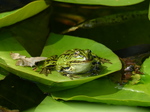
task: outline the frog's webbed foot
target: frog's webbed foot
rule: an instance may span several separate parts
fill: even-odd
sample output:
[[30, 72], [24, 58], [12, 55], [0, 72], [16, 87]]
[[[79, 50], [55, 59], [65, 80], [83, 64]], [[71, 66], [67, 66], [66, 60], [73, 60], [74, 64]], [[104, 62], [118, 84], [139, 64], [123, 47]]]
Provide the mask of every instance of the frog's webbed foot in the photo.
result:
[[47, 77], [49, 73], [50, 74], [51, 74], [51, 70], [49, 68], [45, 67], [46, 68], [42, 68], [42, 70], [38, 73], [41, 74], [45, 74]]

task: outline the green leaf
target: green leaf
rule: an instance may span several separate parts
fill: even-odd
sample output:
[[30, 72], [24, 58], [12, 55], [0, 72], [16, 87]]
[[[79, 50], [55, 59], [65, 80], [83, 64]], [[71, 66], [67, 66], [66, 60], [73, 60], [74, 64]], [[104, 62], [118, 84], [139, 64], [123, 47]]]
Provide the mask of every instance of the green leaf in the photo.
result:
[[2, 80], [10, 73], [4, 69], [0, 67], [0, 80]]
[[47, 88], [46, 91], [47, 92], [54, 90], [60, 90], [68, 88], [71, 88], [82, 84], [93, 80], [104, 76], [116, 71], [120, 70], [122, 65], [118, 57], [109, 49], [103, 45], [92, 40], [76, 37], [64, 35], [59, 35], [51, 33], [49, 39], [48, 39], [44, 49], [43, 50], [42, 56], [48, 57], [52, 55], [59, 55], [65, 51], [66, 50], [74, 48], [89, 49], [93, 51], [94, 53], [103, 58], [109, 59], [112, 64], [106, 63], [103, 65], [101, 66], [106, 66], [107, 68], [101, 71], [99, 75], [90, 77], [82, 78], [71, 80], [69, 77], [63, 76], [59, 73], [53, 70], [51, 75], [50, 73], [47, 77], [43, 74], [39, 74], [39, 73], [32, 70], [33, 69], [29, 67], [25, 67], [17, 66], [15, 64], [16, 61], [10, 58], [10, 52], [19, 53], [22, 55], [28, 56], [29, 57], [30, 56], [20, 44], [14, 39], [10, 33], [6, 32], [2, 31], [4, 32], [0, 32], [1, 41], [0, 42], [0, 58], [4, 61], [0, 61], [0, 66], [13, 73], [23, 78], [31, 80], [47, 85], [50, 89]]
[[150, 64], [150, 57], [148, 58], [143, 62], [142, 67], [142, 71], [146, 74], [150, 76], [150, 68], [149, 70]]
[[46, 78], [48, 77], [43, 76], [32, 70], [33, 69], [29, 67], [25, 67], [17, 66], [15, 65], [16, 61], [11, 58], [10, 55], [11, 52], [18, 53], [22, 54], [20, 55], [26, 55], [24, 56], [30, 57], [30, 56], [26, 50], [19, 44], [17, 40], [15, 40], [10, 32], [3, 30], [1, 30], [0, 33], [0, 55], [1, 53], [0, 58], [0, 66], [9, 71], [23, 78], [39, 82], [43, 82], [43, 83], [45, 82], [50, 84], [53, 83]]
[[150, 83], [150, 68], [149, 70], [150, 64], [150, 57], [148, 58], [144, 61], [142, 65], [141, 70], [145, 75], [142, 76], [142, 81], [145, 83]]
[[76, 37], [65, 35], [59, 35], [52, 33], [51, 33], [46, 45], [41, 56], [46, 56], [48, 57], [54, 55], [59, 55], [63, 53], [63, 52], [67, 50], [76, 48], [85, 49], [89, 49], [94, 53], [103, 58], [109, 59], [112, 64], [107, 64], [109, 63], [102, 65], [107, 67], [107, 69], [102, 70], [100, 74], [96, 76], [89, 77], [73, 80], [70, 79], [70, 78], [63, 76], [57, 72], [56, 71], [52, 72], [53, 73], [48, 76], [51, 80], [58, 82], [54, 85], [54, 89], [51, 85], [50, 89], [47, 89], [47, 87], [43, 87], [46, 89], [43, 91], [48, 92], [52, 90], [64, 89], [61, 87], [65, 87], [69, 88], [74, 87], [81, 84], [85, 83], [104, 76], [116, 71], [120, 70], [122, 66], [118, 57], [109, 49], [105, 46], [92, 40], [87, 39], [83, 38]]
[[[91, 102], [95, 102], [111, 104], [119, 105], [138, 106], [150, 106], [150, 68], [149, 70], [150, 64], [150, 57], [146, 59], [142, 65], [141, 71], [145, 74], [141, 75], [141, 79], [140, 82], [134, 85], [129, 83], [130, 84], [121, 85], [123, 86], [113, 83], [108, 77], [104, 77], [87, 83], [75, 88], [66, 90], [65, 91], [53, 92], [52, 94], [53, 98], [57, 99], [70, 100], [86, 101]], [[113, 74], [117, 76], [119, 72], [117, 72]], [[138, 73], [137, 75], [139, 75]]]
[[46, 4], [44, 0], [36, 0], [38, 1], [34, 1], [19, 9], [7, 12], [1, 13], [0, 14], [0, 28], [6, 26], [11, 25], [17, 22], [21, 21], [34, 15], [40, 12], [48, 7], [49, 5]]
[[48, 96], [49, 97], [46, 97], [40, 105], [36, 108], [34, 112], [78, 112], [76, 111], [81, 112], [149, 112], [149, 109], [148, 108], [136, 107], [121, 106], [117, 106], [101, 104], [94, 103], [80, 102], [67, 102], [57, 101]]
[[3, 80], [6, 76], [1, 74], [0, 75], [0, 80]]
[[130, 85], [127, 84], [123, 87], [117, 85], [110, 81], [108, 78], [104, 77], [87, 83], [75, 88], [57, 92], [52, 93], [53, 97], [53, 98], [57, 99], [70, 100], [76, 101], [74, 100], [81, 101], [96, 102], [110, 104], [118, 105], [137, 106], [150, 106], [150, 83], [144, 84]]
[[149, 6], [148, 17], [150, 21], [150, 4], [149, 2]]
[[96, 5], [100, 5], [115, 6], [123, 6], [136, 4], [145, 1], [143, 0], [53, 0], [56, 1], [69, 3], [82, 4]]

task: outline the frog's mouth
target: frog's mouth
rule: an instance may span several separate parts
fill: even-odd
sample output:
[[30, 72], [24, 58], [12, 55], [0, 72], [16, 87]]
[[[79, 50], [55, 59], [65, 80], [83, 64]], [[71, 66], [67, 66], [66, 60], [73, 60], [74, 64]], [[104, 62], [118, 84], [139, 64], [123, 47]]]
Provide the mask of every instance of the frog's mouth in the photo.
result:
[[75, 64], [86, 63], [92, 61], [89, 59], [82, 60], [84, 59], [80, 60], [82, 61], [78, 60], [74, 61], [70, 61], [71, 64]]

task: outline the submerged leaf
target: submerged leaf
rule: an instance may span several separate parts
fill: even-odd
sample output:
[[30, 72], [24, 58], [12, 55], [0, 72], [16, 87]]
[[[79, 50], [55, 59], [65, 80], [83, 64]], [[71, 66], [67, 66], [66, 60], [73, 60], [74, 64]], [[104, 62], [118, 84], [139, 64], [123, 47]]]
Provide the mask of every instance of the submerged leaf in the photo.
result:
[[76, 24], [78, 25], [72, 27], [68, 29], [63, 31], [61, 34], [64, 34], [69, 32], [74, 31], [80, 28], [86, 28], [84, 29], [90, 28], [99, 27], [97, 26], [113, 25], [121, 23], [124, 23], [128, 21], [133, 20], [136, 18], [143, 18], [145, 16], [147, 17], [148, 12], [147, 10], [143, 10], [141, 11], [137, 11], [127, 12], [116, 14], [106, 16], [97, 18], [82, 22], [80, 24]]
[[3, 112], [19, 112], [19, 110], [10, 110], [4, 107], [0, 106], [0, 111]]

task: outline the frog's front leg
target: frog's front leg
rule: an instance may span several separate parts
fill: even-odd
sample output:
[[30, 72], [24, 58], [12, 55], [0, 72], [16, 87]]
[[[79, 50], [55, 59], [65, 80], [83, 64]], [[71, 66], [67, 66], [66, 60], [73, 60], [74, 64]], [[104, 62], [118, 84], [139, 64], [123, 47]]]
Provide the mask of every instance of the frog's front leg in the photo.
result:
[[47, 61], [47, 60], [43, 63], [45, 64], [41, 64], [44, 66], [40, 67], [40, 72], [38, 73], [42, 74], [46, 74], [44, 75], [48, 76], [48, 74], [51, 74], [51, 71], [54, 70], [54, 69], [56, 65], [56, 61], [55, 60], [51, 60]]
[[48, 74], [51, 74], [51, 70], [49, 68], [45, 67], [46, 68], [42, 68], [42, 70], [38, 73], [42, 74], [46, 74], [44, 75], [48, 76]]

